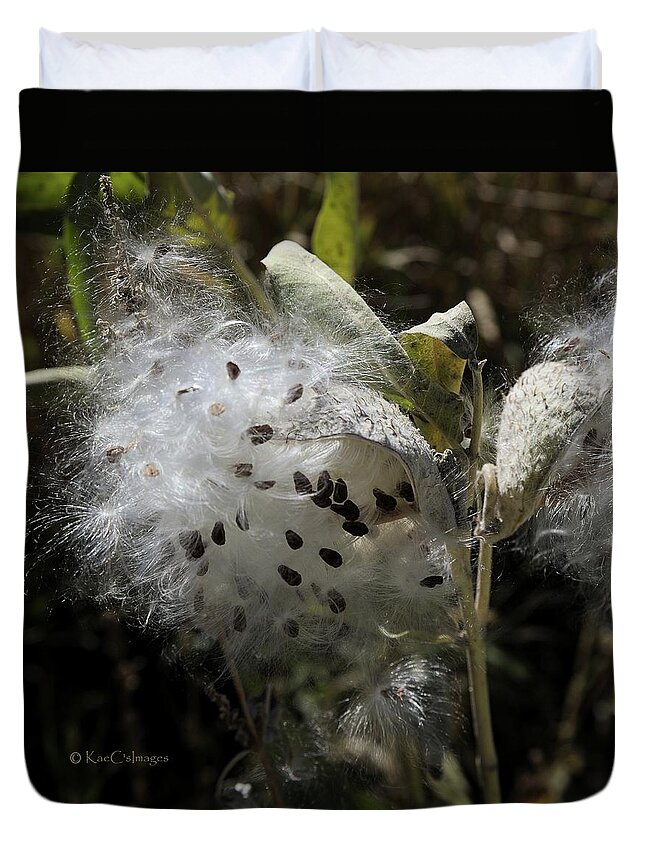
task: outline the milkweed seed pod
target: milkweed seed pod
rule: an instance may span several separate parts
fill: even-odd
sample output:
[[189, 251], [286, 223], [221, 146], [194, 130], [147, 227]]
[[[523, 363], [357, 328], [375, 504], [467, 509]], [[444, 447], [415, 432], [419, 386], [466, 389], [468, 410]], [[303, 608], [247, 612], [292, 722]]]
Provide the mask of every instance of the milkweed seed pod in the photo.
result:
[[108, 340], [88, 379], [94, 403], [80, 429], [75, 455], [78, 471], [70, 485], [76, 507], [74, 535], [84, 568], [106, 596], [135, 607], [144, 622], [165, 629], [196, 629], [212, 641], [223, 643], [232, 658], [279, 664], [304, 655], [326, 653], [352, 659], [369, 648], [369, 641], [441, 622], [452, 603], [445, 539], [455, 535], [456, 521], [452, 498], [440, 473], [440, 461], [408, 418], [370, 386], [360, 358], [365, 342], [338, 345], [290, 318], [241, 320], [229, 297], [230, 276], [209, 268], [200, 254], [178, 245], [159, 253], [157, 236], [151, 245], [141, 238], [125, 246], [129, 261], [118, 269], [118, 295], [107, 302], [110, 318]]
[[[614, 314], [607, 312], [585, 328], [579, 327], [575, 334], [560, 334], [548, 353], [561, 359], [536, 364], [522, 374], [507, 396], [502, 412], [498, 434], [497, 457], [498, 513], [502, 523], [502, 535], [509, 535], [523, 523], [568, 480], [575, 479], [575, 473], [596, 466], [589, 449], [596, 445], [610, 455], [612, 370], [611, 363], [611, 340]], [[597, 471], [606, 471], [606, 460], [602, 462], [599, 454]]]
[[555, 561], [566, 573], [594, 588], [605, 598], [609, 597], [608, 571], [611, 557], [612, 529], [612, 509], [611, 364], [613, 325], [613, 314], [610, 310], [584, 322], [579, 322], [567, 332], [566, 327], [556, 340], [560, 350], [565, 350], [593, 372], [598, 383], [609, 388], [584, 434], [579, 436], [562, 456], [551, 475], [544, 499], [533, 520], [532, 529], [532, 544], [535, 556]]

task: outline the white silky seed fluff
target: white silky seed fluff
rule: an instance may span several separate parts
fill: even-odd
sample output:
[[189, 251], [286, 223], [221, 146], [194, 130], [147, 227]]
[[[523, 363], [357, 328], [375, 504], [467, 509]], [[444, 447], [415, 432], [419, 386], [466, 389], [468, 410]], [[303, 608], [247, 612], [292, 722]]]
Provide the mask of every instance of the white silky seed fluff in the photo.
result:
[[[233, 658], [280, 662], [323, 651], [351, 658], [369, 653], [370, 643], [413, 629], [439, 624], [452, 603], [448, 565], [442, 541], [436, 539], [436, 524], [421, 518], [410, 474], [394, 452], [345, 434], [314, 441], [290, 440], [289, 432], [322, 395], [342, 397], [353, 387], [378, 418], [386, 402], [365, 384], [358, 345], [338, 346], [300, 325], [295, 332], [289, 321], [276, 322], [271, 329], [240, 321], [227, 303], [226, 290], [194, 292], [186, 283], [205, 274], [202, 260], [191, 276], [191, 254], [164, 248], [161, 262], [143, 240], [131, 250], [130, 287], [138, 294], [136, 314], [112, 312], [109, 340], [89, 379], [98, 407], [87, 423], [87, 435], [76, 451], [82, 469], [71, 486], [86, 502], [76, 524], [76, 538], [88, 573], [101, 576], [104, 593], [135, 606], [146, 622], [165, 628], [198, 628], [214, 641], [224, 642]], [[403, 429], [410, 430], [408, 418], [397, 412]]]

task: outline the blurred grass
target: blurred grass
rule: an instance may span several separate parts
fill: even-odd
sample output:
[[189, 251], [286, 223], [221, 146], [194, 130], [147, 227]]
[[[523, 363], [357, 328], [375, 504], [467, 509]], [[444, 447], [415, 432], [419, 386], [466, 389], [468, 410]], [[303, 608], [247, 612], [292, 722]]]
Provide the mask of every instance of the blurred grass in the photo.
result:
[[[601, 173], [380, 173], [360, 175], [360, 204], [353, 228], [355, 250], [345, 270], [361, 293], [400, 330], [424, 322], [433, 311], [444, 311], [466, 298], [476, 316], [480, 333], [480, 357], [490, 358], [489, 383], [522, 370], [527, 355], [522, 315], [546, 295], [557, 300], [573, 279], [585, 281], [615, 262], [616, 175]], [[42, 534], [30, 533], [27, 543], [28, 578], [25, 611], [25, 713], [27, 763], [33, 783], [44, 796], [67, 802], [103, 802], [190, 808], [221, 807], [214, 794], [219, 774], [241, 748], [213, 701], [163, 657], [154, 641], [131, 632], [117, 615], [66, 600], [61, 557], [47, 556]], [[521, 571], [518, 555], [509, 548], [500, 553], [493, 603], [495, 621], [491, 639], [491, 682], [505, 799], [543, 801], [556, 771], [554, 749], [564, 701], [574, 668], [585, 607], [577, 586], [555, 575], [537, 576]], [[190, 209], [181, 226], [208, 242], [216, 239], [251, 284], [261, 272], [261, 260], [279, 240], [293, 239], [310, 249], [327, 177], [322, 173], [138, 173], [112, 173], [116, 192], [130, 213], [162, 206], [169, 217]], [[26, 366], [33, 369], [59, 362], [57, 340], [88, 335], [89, 309], [75, 289], [65, 297], [66, 222], [73, 221], [79, 242], [86, 223], [69, 191], [74, 182], [92, 188], [97, 176], [71, 173], [29, 173], [20, 177], [18, 192], [17, 279]], [[574, 800], [601, 790], [612, 768], [613, 698], [610, 625], [599, 624], [589, 687], [582, 704], [575, 749], [562, 799]], [[397, 808], [416, 803], [412, 791], [346, 766], [340, 777], [325, 776], [302, 797], [328, 808]], [[30, 517], [42, 503], [42, 478], [51, 463], [50, 436], [60, 428], [46, 388], [29, 392]], [[142, 769], [73, 766], [68, 754], [75, 749], [111, 750], [124, 747], [170, 755], [168, 764]], [[473, 782], [468, 733], [461, 731], [459, 760], [468, 781]], [[444, 802], [429, 783], [423, 791], [426, 805]], [[289, 686], [305, 708], [306, 674], [302, 683]], [[464, 781], [456, 776], [445, 783], [463, 797]]]

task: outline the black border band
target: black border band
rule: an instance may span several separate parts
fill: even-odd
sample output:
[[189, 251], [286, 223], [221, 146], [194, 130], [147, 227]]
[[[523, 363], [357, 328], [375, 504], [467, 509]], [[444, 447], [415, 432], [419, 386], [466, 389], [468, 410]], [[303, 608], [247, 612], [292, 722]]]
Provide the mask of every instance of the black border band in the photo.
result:
[[366, 170], [616, 171], [612, 133], [612, 100], [608, 91], [500, 91], [310, 92], [250, 91], [84, 91], [29, 89], [20, 94], [21, 171], [80, 171], [210, 169], [231, 171]]

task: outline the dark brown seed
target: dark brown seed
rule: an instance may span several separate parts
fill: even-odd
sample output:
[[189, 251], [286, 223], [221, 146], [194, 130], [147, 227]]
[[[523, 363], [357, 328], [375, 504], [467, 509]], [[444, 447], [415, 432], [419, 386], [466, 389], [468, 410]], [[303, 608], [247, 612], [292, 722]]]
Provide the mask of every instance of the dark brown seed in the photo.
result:
[[202, 390], [197, 386], [187, 386], [176, 391], [176, 396], [181, 396]]
[[356, 504], [349, 500], [348, 500], [342, 505], [335, 504], [331, 506], [332, 511], [343, 517], [348, 521], [356, 521], [360, 515], [360, 509]]
[[444, 583], [444, 577], [436, 575], [432, 575], [426, 577], [420, 581], [420, 585], [427, 588], [433, 588], [440, 585]]
[[241, 371], [238, 365], [230, 361], [226, 363], [226, 368], [229, 379], [236, 380], [239, 376]]
[[342, 612], [346, 609], [346, 602], [343, 596], [336, 590], [332, 588], [327, 592], [327, 599], [329, 606], [333, 613], [338, 614]]
[[196, 612], [203, 610], [204, 606], [204, 592], [200, 588], [195, 595], [194, 600], [194, 608]]
[[294, 403], [302, 397], [304, 389], [302, 384], [298, 383], [289, 389], [287, 393], [284, 401], [288, 404]]
[[226, 543], [226, 535], [224, 523], [221, 521], [217, 521], [213, 527], [211, 534], [211, 538], [216, 545], [222, 546]]
[[322, 592], [320, 586], [314, 582], [311, 582], [311, 588], [313, 593], [315, 597], [320, 604], [326, 604], [326, 599]]
[[205, 550], [201, 534], [196, 530], [182, 532], [179, 536], [179, 541], [181, 545], [185, 550], [186, 556], [192, 559], [199, 559], [204, 555]]
[[199, 566], [197, 569], [196, 574], [198, 576], [203, 576], [207, 574], [209, 568], [209, 564], [207, 561], [203, 561]]
[[378, 488], [374, 488], [373, 493], [376, 499], [376, 506], [383, 511], [388, 512], [393, 512], [397, 506], [397, 499]]
[[298, 637], [299, 633], [299, 627], [296, 621], [292, 619], [287, 619], [283, 625], [283, 629], [286, 635], [292, 638]]
[[405, 500], [409, 503], [414, 503], [415, 499], [413, 488], [411, 484], [406, 481], [402, 481], [397, 484], [397, 493]]
[[235, 575], [234, 580], [239, 595], [242, 599], [246, 599], [250, 597], [254, 588], [254, 582], [250, 577], [243, 575]]
[[273, 437], [274, 433], [273, 428], [267, 424], [262, 424], [260, 425], [255, 425], [246, 430], [246, 434], [250, 439], [251, 443], [254, 445], [259, 445], [268, 442]]
[[303, 546], [303, 541], [302, 537], [293, 530], [290, 529], [285, 532], [285, 536], [287, 543], [292, 550], [297, 550]]
[[251, 476], [253, 467], [251, 463], [238, 463], [234, 465], [234, 473], [236, 477], [247, 477]]
[[236, 517], [236, 523], [239, 529], [243, 531], [249, 531], [249, 523], [248, 518], [244, 509], [240, 508], [237, 512]]
[[362, 522], [358, 521], [348, 521], [350, 522], [345, 522], [342, 526], [344, 530], [354, 536], [360, 537], [366, 535], [369, 531], [368, 526]]
[[263, 481], [258, 481], [254, 482], [254, 486], [259, 490], [263, 491], [271, 489], [275, 486], [276, 481], [272, 480], [267, 480]]
[[297, 494], [302, 495], [312, 494], [313, 488], [311, 481], [300, 471], [296, 471], [293, 475], [294, 486]]
[[148, 463], [143, 466], [143, 475], [148, 478], [155, 478], [159, 476], [160, 472], [159, 468], [155, 465], [151, 463]]
[[285, 565], [278, 565], [278, 571], [283, 580], [290, 586], [299, 586], [302, 582], [302, 577], [300, 573], [293, 569]]
[[114, 446], [109, 448], [105, 451], [107, 459], [111, 463], [115, 463], [119, 461], [124, 453], [126, 452], [126, 448], [122, 446]]
[[346, 483], [343, 479], [338, 479], [335, 484], [333, 495], [333, 500], [337, 503], [343, 503], [347, 500], [348, 496], [348, 491]]
[[319, 554], [323, 561], [334, 568], [340, 567], [343, 563], [343, 558], [337, 551], [326, 548], [320, 548]]
[[312, 496], [313, 503], [320, 508], [328, 508], [332, 506], [332, 501], [330, 497], [323, 497], [316, 495]]
[[211, 415], [215, 416], [219, 416], [225, 412], [225, 407], [223, 403], [219, 402], [215, 402], [210, 405], [208, 410]]
[[332, 495], [334, 486], [333, 482], [328, 471], [324, 469], [318, 477], [317, 486], [317, 493], [322, 494], [326, 497], [330, 497]]
[[246, 629], [247, 625], [246, 615], [244, 609], [241, 605], [237, 605], [234, 609], [233, 614], [233, 627], [235, 631], [242, 633]]
[[328, 471], [324, 470], [319, 476], [317, 482], [317, 489], [316, 494], [312, 497], [312, 501], [319, 507], [324, 508], [330, 507], [332, 502], [331, 497], [334, 489], [334, 485]]

